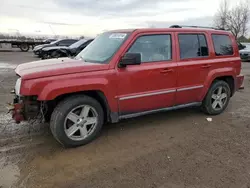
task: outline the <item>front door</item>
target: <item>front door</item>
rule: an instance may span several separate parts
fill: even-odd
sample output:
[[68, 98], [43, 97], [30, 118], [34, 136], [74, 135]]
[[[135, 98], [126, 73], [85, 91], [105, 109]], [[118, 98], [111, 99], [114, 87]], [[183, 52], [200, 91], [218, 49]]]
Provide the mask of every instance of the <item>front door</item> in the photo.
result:
[[126, 67], [117, 69], [119, 77], [119, 82], [117, 90], [118, 92], [119, 114], [124, 115], [154, 110], [169, 107], [174, 105], [175, 101], [176, 88], [177, 74], [176, 70], [177, 66], [174, 53], [172, 53], [173, 49], [172, 44], [172, 33], [168, 33], [164, 34], [157, 34], [151, 35], [151, 34], [135, 36], [133, 44], [128, 48], [127, 52], [136, 53], [141, 53], [142, 61], [142, 65], [130, 65]]

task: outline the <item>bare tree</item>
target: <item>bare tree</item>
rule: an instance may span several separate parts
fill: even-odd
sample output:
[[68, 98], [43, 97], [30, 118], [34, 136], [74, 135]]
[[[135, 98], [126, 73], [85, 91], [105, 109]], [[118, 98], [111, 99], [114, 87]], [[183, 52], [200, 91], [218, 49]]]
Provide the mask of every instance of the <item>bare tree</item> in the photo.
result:
[[223, 0], [221, 3], [219, 8], [215, 16], [214, 23], [214, 24], [217, 28], [221, 28], [226, 29], [227, 25], [227, 19], [229, 12], [229, 4], [227, 0]]
[[247, 31], [247, 27], [249, 20], [249, 5], [246, 3], [241, 3], [241, 4], [235, 7], [229, 12], [227, 22], [227, 27], [236, 37], [237, 38], [241, 36], [245, 36], [245, 35]]
[[223, 0], [217, 13], [216, 13], [214, 22], [216, 27], [223, 28], [232, 32], [235, 36], [237, 38], [241, 36], [245, 36], [247, 32], [248, 28], [248, 24], [250, 20], [250, 13], [249, 0], [243, 1], [245, 2], [242, 1], [237, 5], [234, 7], [230, 9], [229, 6], [228, 2], [227, 0]]

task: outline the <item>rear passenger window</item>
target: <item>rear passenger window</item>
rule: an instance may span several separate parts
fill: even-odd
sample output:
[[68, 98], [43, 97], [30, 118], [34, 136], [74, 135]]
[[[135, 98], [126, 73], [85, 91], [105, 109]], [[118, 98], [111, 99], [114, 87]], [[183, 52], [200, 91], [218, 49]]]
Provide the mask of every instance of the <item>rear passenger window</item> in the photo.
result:
[[201, 57], [205, 57], [209, 55], [209, 52], [205, 35], [201, 34], [180, 34], [178, 35], [179, 39], [180, 53], [180, 58], [183, 59], [194, 58]]
[[212, 37], [215, 50], [216, 56], [222, 56], [233, 55], [234, 53], [231, 39], [230, 38], [228, 35], [220, 35], [212, 34]]

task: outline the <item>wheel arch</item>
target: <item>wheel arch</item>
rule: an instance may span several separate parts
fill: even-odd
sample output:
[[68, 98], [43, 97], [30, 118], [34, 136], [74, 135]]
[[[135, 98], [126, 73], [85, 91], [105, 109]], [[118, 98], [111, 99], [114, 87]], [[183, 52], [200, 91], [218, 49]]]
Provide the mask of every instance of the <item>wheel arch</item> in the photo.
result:
[[234, 76], [231, 74], [227, 74], [229, 75], [218, 75], [213, 77], [204, 85], [204, 89], [200, 97], [200, 101], [204, 101], [202, 100], [206, 97], [208, 90], [209, 92], [209, 89], [212, 85], [213, 83], [219, 80], [225, 81], [229, 86], [231, 91], [231, 96], [229, 97], [232, 97], [234, 95], [235, 91], [235, 81], [236, 81]]
[[231, 93], [231, 97], [232, 97], [235, 91], [235, 80], [233, 76], [222, 76], [215, 78], [212, 83], [212, 85], [215, 81], [219, 80], [224, 81], [229, 85]]
[[50, 101], [47, 102], [48, 107], [49, 105], [50, 112], [48, 113], [52, 113], [54, 109], [59, 103], [60, 102], [67, 98], [74, 96], [81, 95], [81, 96], [84, 95], [91, 97], [98, 101], [101, 105], [103, 109], [105, 116], [103, 117], [105, 117], [104, 121], [107, 122], [117, 122], [118, 120], [118, 114], [111, 112], [111, 109], [107, 99], [104, 93], [100, 90], [86, 90], [88, 91], [83, 91], [70, 93], [64, 94], [58, 96], [54, 99]]

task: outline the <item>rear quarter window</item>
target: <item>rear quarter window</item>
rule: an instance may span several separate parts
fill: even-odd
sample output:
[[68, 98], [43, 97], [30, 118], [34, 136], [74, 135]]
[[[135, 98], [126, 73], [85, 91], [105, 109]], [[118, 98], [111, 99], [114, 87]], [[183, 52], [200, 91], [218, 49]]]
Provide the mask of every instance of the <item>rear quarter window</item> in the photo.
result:
[[230, 37], [228, 36], [230, 35], [216, 34], [212, 34], [212, 38], [214, 46], [214, 48], [216, 56], [224, 56], [233, 55], [234, 53], [234, 51], [232, 41]]

